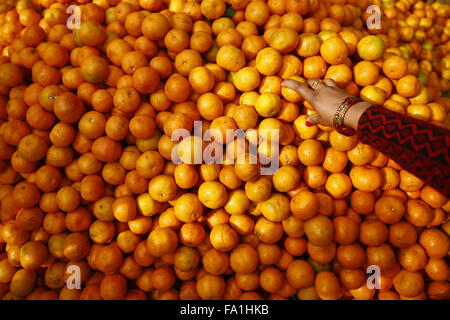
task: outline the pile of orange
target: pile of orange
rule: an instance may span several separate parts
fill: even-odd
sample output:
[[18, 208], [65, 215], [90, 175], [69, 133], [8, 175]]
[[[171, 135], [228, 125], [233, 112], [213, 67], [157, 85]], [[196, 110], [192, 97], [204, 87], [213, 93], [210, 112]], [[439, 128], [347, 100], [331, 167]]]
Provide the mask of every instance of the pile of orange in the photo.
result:
[[[284, 79], [330, 78], [350, 93], [395, 111], [442, 126], [450, 127], [450, 100], [441, 96], [450, 89], [450, 5], [438, 2], [430, 4], [415, 0], [202, 0], [21, 0], [1, 2], [0, 11], [0, 297], [8, 299], [449, 299], [449, 200], [373, 147], [361, 143], [358, 136], [346, 137], [325, 126], [305, 126], [306, 117], [315, 111], [299, 94], [280, 85]], [[175, 142], [170, 137], [178, 128], [192, 132], [196, 120], [202, 120], [202, 130], [251, 129], [280, 129], [279, 169], [272, 175], [261, 175], [261, 164], [234, 163], [235, 155], [249, 153], [249, 143], [242, 146], [225, 136], [213, 135], [215, 143], [237, 147], [226, 155], [224, 164], [190, 164], [193, 157], [209, 144], [194, 136]], [[378, 5], [382, 14], [379, 27], [367, 29], [368, 4]], [[367, 267], [375, 265], [380, 269], [379, 288], [367, 287]], [[257, 146], [259, 156], [271, 156], [270, 145], [263, 141]], [[79, 268], [81, 288], [73, 288], [68, 281]], [[171, 158], [175, 146], [183, 163], [175, 164]], [[69, 29], [76, 21], [80, 12], [80, 28]], [[68, 14], [69, 5], [79, 6]]]

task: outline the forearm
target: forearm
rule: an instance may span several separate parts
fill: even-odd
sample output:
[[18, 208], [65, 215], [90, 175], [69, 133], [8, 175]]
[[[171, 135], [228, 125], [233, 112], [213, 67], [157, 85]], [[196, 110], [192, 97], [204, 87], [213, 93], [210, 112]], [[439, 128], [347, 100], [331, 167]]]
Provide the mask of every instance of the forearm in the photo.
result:
[[373, 106], [369, 108], [366, 106], [364, 111], [359, 114], [357, 129], [361, 132], [361, 141], [371, 145], [387, 155], [402, 166], [406, 170], [412, 173], [440, 191], [447, 196], [449, 196], [450, 184], [449, 149], [450, 145], [450, 136], [448, 130], [434, 126], [428, 123], [407, 117], [378, 106]]
[[358, 131], [358, 127], [360, 118], [365, 111], [373, 105], [368, 102], [364, 101], [361, 101], [352, 106], [346, 113], [344, 119], [344, 126], [348, 128], [351, 128]]

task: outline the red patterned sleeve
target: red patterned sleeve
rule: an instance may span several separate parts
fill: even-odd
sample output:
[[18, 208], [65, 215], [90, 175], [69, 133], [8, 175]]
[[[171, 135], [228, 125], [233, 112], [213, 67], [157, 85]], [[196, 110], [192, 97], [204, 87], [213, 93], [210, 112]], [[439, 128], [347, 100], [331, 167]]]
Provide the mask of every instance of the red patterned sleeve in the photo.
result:
[[411, 118], [389, 110], [379, 106], [372, 106], [363, 113], [360, 119], [358, 128], [361, 133], [361, 142], [368, 144], [389, 156], [406, 170], [420, 178], [449, 198], [450, 182], [449, 150], [450, 144], [450, 130], [432, 125], [426, 122]]

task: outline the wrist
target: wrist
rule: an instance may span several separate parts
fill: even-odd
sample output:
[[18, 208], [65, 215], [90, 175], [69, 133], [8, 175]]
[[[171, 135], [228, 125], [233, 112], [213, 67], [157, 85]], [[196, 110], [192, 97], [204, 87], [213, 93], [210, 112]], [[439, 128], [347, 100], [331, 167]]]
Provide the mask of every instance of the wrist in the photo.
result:
[[344, 126], [351, 129], [358, 130], [358, 128], [359, 120], [361, 116], [367, 109], [371, 107], [372, 104], [368, 102], [362, 101], [355, 104], [351, 107], [349, 108], [344, 117], [343, 122]]

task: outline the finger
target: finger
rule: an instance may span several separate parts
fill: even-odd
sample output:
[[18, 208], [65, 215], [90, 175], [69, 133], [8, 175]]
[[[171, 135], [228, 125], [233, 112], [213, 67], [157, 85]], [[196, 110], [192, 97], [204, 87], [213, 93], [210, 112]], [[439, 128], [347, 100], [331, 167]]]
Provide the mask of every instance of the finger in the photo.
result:
[[310, 87], [314, 89], [315, 90], [317, 90], [325, 87], [325, 83], [324, 85], [319, 79], [308, 79], [307, 81]]
[[338, 87], [333, 79], [327, 78], [329, 79], [325, 79], [324, 82], [327, 86], [333, 87], [336, 88]]
[[310, 123], [312, 125], [320, 124], [321, 120], [320, 122], [320, 115], [317, 113], [311, 115], [306, 118], [306, 123]]
[[313, 97], [313, 91], [309, 88], [301, 83], [295, 80], [289, 79], [282, 81], [282, 86], [293, 90], [300, 94], [304, 99], [309, 100]]

